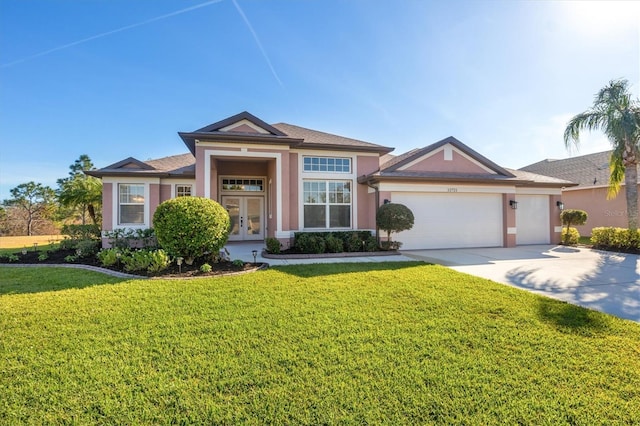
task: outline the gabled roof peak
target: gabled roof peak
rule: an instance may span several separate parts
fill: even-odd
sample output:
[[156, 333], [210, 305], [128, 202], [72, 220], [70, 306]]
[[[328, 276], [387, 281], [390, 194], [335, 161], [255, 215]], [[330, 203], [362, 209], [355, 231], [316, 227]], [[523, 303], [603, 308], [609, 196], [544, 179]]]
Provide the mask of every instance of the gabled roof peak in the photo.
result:
[[[246, 121], [263, 130], [265, 134], [270, 134], [276, 136], [287, 136], [284, 133], [248, 112], [244, 111], [235, 115], [211, 124], [195, 131], [194, 133], [203, 133], [226, 132], [234, 132], [234, 130], [228, 128], [231, 126], [246, 120]], [[236, 133], [242, 133], [240, 130], [240, 132], [236, 131]]]

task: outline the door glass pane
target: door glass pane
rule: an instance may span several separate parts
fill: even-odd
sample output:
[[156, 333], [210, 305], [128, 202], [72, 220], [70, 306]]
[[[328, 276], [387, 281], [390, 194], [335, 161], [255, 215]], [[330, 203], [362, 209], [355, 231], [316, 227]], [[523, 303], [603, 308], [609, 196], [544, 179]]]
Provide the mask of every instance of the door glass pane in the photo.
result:
[[230, 235], [239, 235], [240, 229], [240, 199], [233, 197], [225, 197], [224, 202], [224, 208], [228, 211], [230, 218], [231, 227], [230, 228]]
[[262, 199], [252, 198], [247, 198], [246, 201], [247, 210], [246, 214], [247, 220], [247, 234], [260, 234], [262, 229], [262, 212], [261, 203]]

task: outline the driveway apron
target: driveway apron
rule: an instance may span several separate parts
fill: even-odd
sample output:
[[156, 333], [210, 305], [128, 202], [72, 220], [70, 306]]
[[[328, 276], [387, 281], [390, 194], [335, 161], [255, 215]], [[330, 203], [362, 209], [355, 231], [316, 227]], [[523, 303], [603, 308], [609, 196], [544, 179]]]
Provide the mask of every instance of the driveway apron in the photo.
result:
[[583, 248], [543, 245], [509, 248], [487, 248], [402, 251], [405, 256], [447, 266], [457, 271], [489, 279], [577, 305], [607, 313], [623, 318], [640, 322], [640, 256], [631, 254], [607, 252]]

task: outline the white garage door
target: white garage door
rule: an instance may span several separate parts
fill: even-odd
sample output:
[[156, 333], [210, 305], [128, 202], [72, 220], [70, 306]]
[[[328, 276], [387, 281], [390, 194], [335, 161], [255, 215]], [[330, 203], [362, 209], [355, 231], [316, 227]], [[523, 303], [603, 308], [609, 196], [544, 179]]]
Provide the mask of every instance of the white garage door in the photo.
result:
[[500, 194], [429, 193], [393, 192], [391, 202], [403, 204], [412, 210], [415, 218], [414, 226], [411, 230], [392, 235], [392, 239], [403, 243], [402, 248], [406, 250], [419, 249], [477, 247], [495, 247], [503, 245], [503, 233], [502, 200]]
[[517, 195], [516, 200], [518, 203], [516, 213], [516, 242], [519, 245], [536, 244], [550, 244], [550, 224], [549, 197], [546, 195]]

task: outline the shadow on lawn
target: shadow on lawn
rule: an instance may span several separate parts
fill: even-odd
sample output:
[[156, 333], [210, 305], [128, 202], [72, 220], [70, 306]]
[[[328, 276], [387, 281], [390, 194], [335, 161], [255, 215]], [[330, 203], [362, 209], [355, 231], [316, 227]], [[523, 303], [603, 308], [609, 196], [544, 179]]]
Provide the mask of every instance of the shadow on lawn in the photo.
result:
[[59, 291], [71, 289], [81, 289], [94, 286], [117, 284], [129, 280], [106, 275], [102, 273], [78, 269], [47, 267], [0, 267], [0, 295], [24, 294]]
[[379, 262], [341, 263], [323, 263], [303, 264], [274, 266], [270, 268], [281, 272], [299, 277], [306, 278], [338, 274], [377, 271], [382, 271], [397, 270], [427, 265], [432, 265], [432, 264], [420, 261], [395, 261], [391, 262]]

